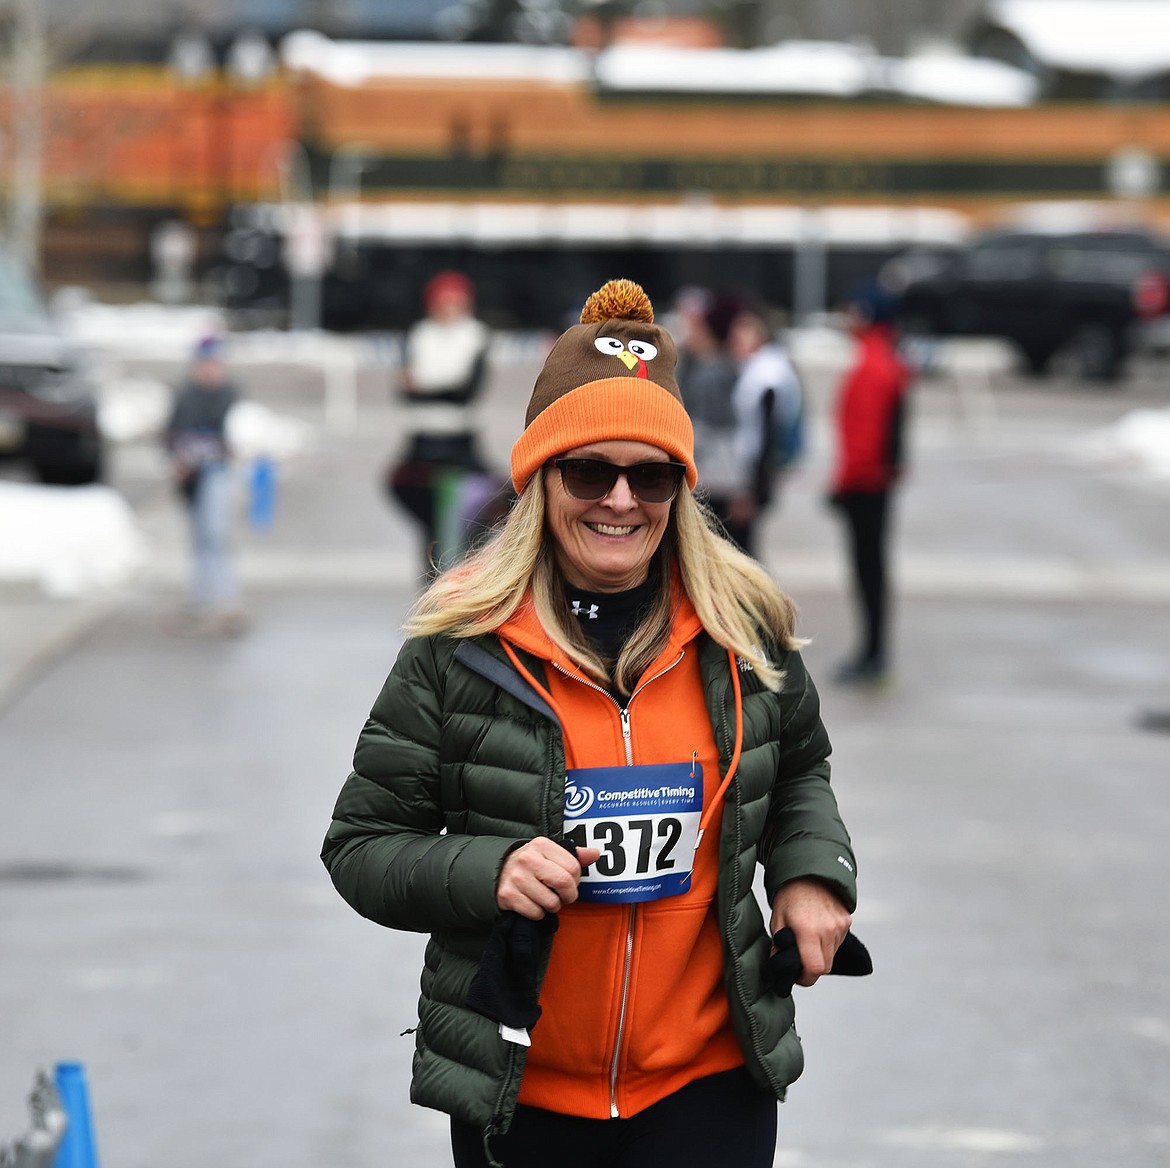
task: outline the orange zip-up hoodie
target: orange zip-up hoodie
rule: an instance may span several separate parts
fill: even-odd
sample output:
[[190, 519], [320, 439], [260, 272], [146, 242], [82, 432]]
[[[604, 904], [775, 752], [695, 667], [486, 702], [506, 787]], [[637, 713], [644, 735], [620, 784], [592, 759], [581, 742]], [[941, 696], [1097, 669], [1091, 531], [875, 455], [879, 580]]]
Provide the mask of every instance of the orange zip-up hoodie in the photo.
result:
[[528, 604], [498, 631], [503, 641], [546, 660], [547, 691], [562, 719], [569, 768], [691, 762], [693, 754], [702, 766], [705, 819], [689, 891], [673, 897], [636, 904], [576, 903], [563, 908], [540, 998], [543, 1014], [533, 1030], [518, 1101], [561, 1113], [593, 1118], [625, 1117], [637, 1113], [695, 1079], [741, 1065], [744, 1060], [733, 1032], [723, 980], [722, 950], [715, 905], [721, 806], [711, 807], [721, 784], [718, 751], [704, 700], [696, 638], [703, 628], [689, 600], [676, 588], [671, 639], [622, 707], [611, 694], [580, 672], [550, 640]]

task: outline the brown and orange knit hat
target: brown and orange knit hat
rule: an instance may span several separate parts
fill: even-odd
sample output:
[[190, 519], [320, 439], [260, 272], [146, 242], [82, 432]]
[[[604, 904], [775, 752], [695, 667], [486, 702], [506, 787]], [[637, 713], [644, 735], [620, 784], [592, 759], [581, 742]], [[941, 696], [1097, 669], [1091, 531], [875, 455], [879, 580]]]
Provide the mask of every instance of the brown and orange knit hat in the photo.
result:
[[697, 480], [693, 449], [693, 430], [675, 379], [676, 349], [669, 332], [654, 323], [653, 306], [640, 285], [625, 279], [610, 281], [586, 300], [579, 324], [571, 327], [555, 342], [536, 381], [525, 417], [525, 429], [511, 450], [512, 483], [518, 493], [523, 491], [536, 470], [552, 457], [588, 443], [611, 440], [638, 441], [657, 446], [685, 465], [688, 484], [693, 488]]

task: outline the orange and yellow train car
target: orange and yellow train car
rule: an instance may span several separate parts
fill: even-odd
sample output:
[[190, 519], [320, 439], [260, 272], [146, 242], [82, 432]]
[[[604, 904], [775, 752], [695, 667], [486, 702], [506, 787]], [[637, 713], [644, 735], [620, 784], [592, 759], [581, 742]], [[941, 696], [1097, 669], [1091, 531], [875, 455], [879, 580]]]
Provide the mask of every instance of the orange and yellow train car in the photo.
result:
[[325, 203], [350, 200], [384, 204], [459, 201], [549, 204], [582, 203], [935, 207], [960, 212], [976, 225], [996, 217], [1008, 205], [1037, 200], [1112, 200], [1163, 226], [1170, 225], [1170, 117], [1162, 104], [1103, 105], [1050, 103], [1012, 107], [972, 107], [867, 97], [862, 100], [807, 96], [623, 93], [604, 90], [581, 68], [452, 75], [425, 69], [336, 71], [291, 66], [257, 88], [241, 88], [221, 76], [186, 87], [164, 69], [142, 65], [67, 69], [51, 78], [45, 93], [43, 166], [47, 256], [101, 256], [147, 264], [149, 232], [162, 217], [180, 216], [203, 230], [210, 250], [232, 207], [290, 196], [290, 158], [303, 160], [291, 194]]
[[1170, 116], [1162, 104], [1119, 105], [1050, 103], [1012, 107], [972, 107], [893, 100], [763, 96], [616, 94], [579, 77], [476, 77], [368, 74], [356, 82], [304, 68], [292, 76], [298, 132], [322, 176], [339, 151], [360, 158], [362, 199], [632, 200], [662, 201], [702, 197], [725, 203], [886, 204], [951, 208], [978, 222], [993, 217], [1007, 204], [1038, 200], [1139, 200], [1145, 215], [1170, 223]]

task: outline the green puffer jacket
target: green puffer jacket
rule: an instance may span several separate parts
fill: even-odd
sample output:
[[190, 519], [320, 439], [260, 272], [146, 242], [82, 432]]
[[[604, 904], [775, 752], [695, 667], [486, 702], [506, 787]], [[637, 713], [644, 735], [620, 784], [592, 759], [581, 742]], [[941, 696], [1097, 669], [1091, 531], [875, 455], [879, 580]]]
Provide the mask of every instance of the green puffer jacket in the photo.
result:
[[[564, 817], [565, 761], [561, 731], [551, 709], [513, 667], [494, 636], [458, 641], [440, 635], [406, 642], [357, 743], [353, 770], [340, 793], [322, 857], [339, 892], [357, 912], [386, 927], [431, 933], [422, 975], [411, 1100], [474, 1124], [486, 1133], [508, 1130], [525, 1062], [525, 1048], [502, 1040], [495, 1024], [463, 1006], [488, 933], [499, 915], [494, 890], [504, 858], [521, 842], [538, 835], [559, 837]], [[756, 863], [763, 862], [768, 902], [786, 880], [815, 876], [829, 883], [851, 911], [855, 903], [855, 860], [829, 784], [829, 741], [820, 719], [818, 696], [797, 651], [777, 654], [787, 677], [780, 695], [763, 688], [745, 663], [740, 663], [744, 725], [741, 761], [725, 801], [720, 839], [718, 910], [723, 940], [725, 982], [735, 1031], [754, 1080], [781, 1099], [804, 1063], [793, 1021], [793, 1002], [769, 992], [763, 977], [771, 940], [752, 886]], [[706, 700], [725, 774], [735, 741], [735, 707], [728, 654], [704, 634], [698, 642]], [[543, 683], [542, 662], [523, 655], [524, 665]]]

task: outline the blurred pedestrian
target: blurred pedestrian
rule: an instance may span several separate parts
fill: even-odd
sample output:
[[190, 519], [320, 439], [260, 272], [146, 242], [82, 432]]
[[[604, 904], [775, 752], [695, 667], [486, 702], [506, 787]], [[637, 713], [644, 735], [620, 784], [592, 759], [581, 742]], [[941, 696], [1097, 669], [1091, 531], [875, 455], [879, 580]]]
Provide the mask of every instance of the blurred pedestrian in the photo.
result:
[[735, 427], [728, 468], [734, 477], [724, 480], [720, 494], [721, 518], [730, 537], [749, 555], [757, 555], [757, 527], [762, 514], [776, 499], [782, 473], [801, 452], [804, 409], [804, 396], [800, 378], [783, 344], [770, 329], [761, 308], [744, 299], [734, 297], [717, 300], [708, 316], [715, 335], [726, 335], [726, 348], [737, 370], [733, 392]]
[[204, 635], [239, 635], [245, 628], [233, 558], [232, 542], [235, 504], [232, 459], [227, 430], [228, 414], [239, 399], [238, 390], [227, 374], [221, 337], [208, 336], [198, 342], [189, 373], [176, 392], [164, 435], [175, 484], [185, 505], [190, 527], [192, 555], [187, 608], [175, 631]]
[[[357, 912], [387, 927], [428, 932], [411, 1100], [449, 1113], [456, 1168], [604, 1165], [608, 1168], [772, 1168], [778, 1103], [803, 1061], [793, 1022], [792, 983], [811, 986], [849, 949], [856, 862], [829, 783], [829, 743], [795, 636], [793, 604], [763, 569], [707, 524], [696, 502], [692, 428], [675, 382], [675, 346], [640, 286], [621, 279], [604, 285], [553, 347], [536, 382], [511, 462], [518, 502], [492, 542], [435, 581], [411, 613], [406, 642], [364, 728], [322, 852], [335, 886]], [[759, 864], [770, 905], [763, 912], [752, 885]]]
[[876, 284], [856, 289], [846, 307], [846, 322], [857, 343], [856, 359], [839, 386], [835, 408], [835, 461], [828, 498], [845, 523], [853, 590], [859, 616], [859, 642], [856, 652], [838, 668], [834, 679], [842, 684], [882, 682], [888, 669], [888, 547], [892, 493], [903, 472], [909, 371], [897, 353], [893, 297]]
[[690, 287], [681, 290], [674, 305], [679, 340], [677, 378], [682, 399], [692, 421], [699, 491], [729, 536], [745, 551], [751, 537], [739, 521], [734, 502], [748, 487], [738, 459], [738, 425], [733, 397], [738, 371], [725, 346], [731, 317], [724, 302], [718, 302], [706, 288]]
[[503, 484], [488, 468], [479, 451], [473, 407], [483, 390], [490, 337], [488, 328], [474, 316], [474, 286], [462, 272], [442, 271], [426, 284], [423, 294], [424, 316], [406, 333], [399, 394], [405, 407], [406, 448], [388, 467], [386, 488], [420, 525], [423, 539], [422, 570], [426, 578], [461, 555], [474, 537], [476, 526], [492, 522], [494, 505], [498, 506]]

